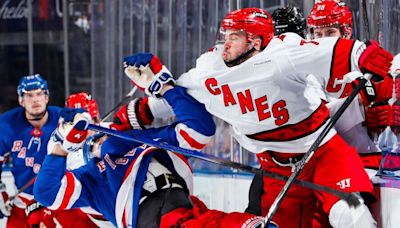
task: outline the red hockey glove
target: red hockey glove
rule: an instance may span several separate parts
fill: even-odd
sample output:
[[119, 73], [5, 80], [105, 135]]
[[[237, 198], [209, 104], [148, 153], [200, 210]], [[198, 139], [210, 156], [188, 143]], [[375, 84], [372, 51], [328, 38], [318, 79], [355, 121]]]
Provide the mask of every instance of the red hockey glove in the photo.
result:
[[395, 95], [397, 100], [400, 100], [400, 75], [398, 76], [396, 76], [394, 81], [395, 87], [394, 85]]
[[392, 118], [391, 111], [391, 106], [386, 102], [378, 102], [367, 108], [366, 113], [366, 119], [368, 130], [372, 132], [381, 133], [386, 127], [390, 125], [392, 121], [391, 118]]
[[393, 58], [392, 54], [381, 48], [377, 42], [373, 40], [369, 41], [366, 41], [365, 44], [366, 45], [365, 49], [361, 54], [358, 63], [360, 69], [362, 73], [370, 73], [374, 75], [373, 80], [377, 82], [382, 80], [387, 77], [390, 69]]
[[164, 66], [156, 56], [150, 53], [140, 53], [133, 55], [124, 58], [125, 75], [126, 74], [138, 88], [145, 91], [147, 95], [155, 97], [160, 97], [160, 93], [162, 89], [164, 84], [168, 84], [174, 86], [176, 83], [168, 69]]
[[392, 106], [391, 109], [392, 109], [391, 118], [392, 121], [390, 125], [392, 130], [396, 135], [399, 134], [400, 134], [400, 101], [396, 101]]
[[113, 124], [110, 125], [110, 129], [111, 128], [122, 131], [134, 129], [145, 129], [144, 125], [149, 125], [153, 122], [154, 118], [152, 114], [148, 105], [148, 98], [146, 97], [132, 100], [129, 104], [122, 106], [115, 114], [113, 120]]
[[11, 209], [11, 205], [8, 205], [8, 202], [9, 196], [6, 190], [6, 184], [0, 181], [0, 219], [4, 217], [6, 217], [10, 216]]
[[[375, 83], [367, 82], [364, 88], [360, 91], [360, 95], [362, 99], [362, 102], [366, 108], [367, 107], [372, 103], [370, 102], [385, 102], [389, 100], [393, 95], [393, 79], [390, 77], [385, 77], [383, 81], [379, 83]], [[355, 85], [359, 82], [356, 80], [351, 84]]]
[[39, 203], [35, 201], [32, 201], [32, 202], [28, 204], [25, 210], [26, 215], [27, 215], [29, 227], [43, 227], [40, 225], [45, 225], [45, 227], [50, 228], [55, 228], [56, 224], [54, 223], [52, 214], [50, 210], [44, 207]]

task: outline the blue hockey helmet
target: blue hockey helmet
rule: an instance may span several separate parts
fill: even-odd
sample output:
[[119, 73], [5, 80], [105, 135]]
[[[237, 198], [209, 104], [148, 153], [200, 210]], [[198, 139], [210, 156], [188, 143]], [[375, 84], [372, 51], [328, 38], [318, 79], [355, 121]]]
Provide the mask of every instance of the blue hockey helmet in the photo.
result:
[[46, 80], [44, 80], [42, 76], [39, 74], [34, 74], [36, 75], [32, 75], [24, 76], [21, 78], [17, 88], [17, 93], [19, 97], [22, 97], [25, 92], [38, 89], [42, 89], [48, 96], [49, 94], [48, 85]]

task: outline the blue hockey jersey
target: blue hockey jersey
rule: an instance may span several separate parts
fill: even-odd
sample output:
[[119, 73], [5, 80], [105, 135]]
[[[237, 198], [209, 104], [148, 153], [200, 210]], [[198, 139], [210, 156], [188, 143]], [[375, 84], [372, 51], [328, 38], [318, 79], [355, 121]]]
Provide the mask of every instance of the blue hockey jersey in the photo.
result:
[[[152, 147], [113, 137], [109, 137], [103, 144], [101, 148], [101, 159], [97, 158], [91, 159], [87, 165], [71, 171], [66, 171], [66, 158], [50, 154], [45, 159], [34, 188], [35, 199], [51, 209], [65, 209], [89, 206], [100, 212], [117, 227], [136, 226], [138, 208], [142, 193], [142, 189], [150, 163], [156, 161], [166, 167], [183, 188], [190, 194], [193, 186], [191, 170], [183, 156]], [[202, 149], [215, 132], [215, 125], [210, 114], [205, 110], [204, 105], [200, 104], [187, 94], [184, 88], [176, 87], [163, 95], [174, 110], [177, 119], [175, 123], [166, 127], [149, 129], [144, 131], [133, 131], [129, 133], [146, 135], [154, 139], [168, 142], [174, 145], [190, 149]]]
[[[11, 171], [14, 177], [16, 187], [19, 189], [31, 180], [39, 172], [42, 163], [47, 153], [47, 144], [51, 134], [57, 126], [60, 115], [61, 108], [53, 106], [48, 106], [48, 119], [42, 129], [35, 128], [26, 120], [24, 109], [20, 107], [15, 108], [0, 115], [0, 127], [1, 131], [0, 136], [0, 160], [3, 164], [4, 156], [9, 153], [12, 160], [12, 166]], [[29, 196], [34, 194], [32, 192], [33, 188], [32, 186], [23, 191]]]

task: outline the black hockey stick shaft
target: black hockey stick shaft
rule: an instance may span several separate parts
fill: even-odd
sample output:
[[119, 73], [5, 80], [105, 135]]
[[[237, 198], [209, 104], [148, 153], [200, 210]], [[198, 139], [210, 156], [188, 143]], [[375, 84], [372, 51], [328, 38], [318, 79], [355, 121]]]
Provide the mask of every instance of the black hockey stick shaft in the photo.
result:
[[[367, 79], [369, 79], [373, 76], [370, 74], [366, 74], [360, 78], [359, 83], [353, 90], [349, 97], [348, 96], [341, 106], [336, 113], [335, 113], [326, 126], [307, 152], [305, 154], [303, 158], [296, 164], [294, 172], [290, 176], [282, 189], [271, 206], [268, 213], [266, 217], [266, 224], [269, 224], [273, 216], [282, 202], [284, 197], [287, 193], [290, 187], [295, 181], [298, 176], [303, 169], [306, 164], [311, 158], [323, 140], [327, 135], [344, 112], [365, 85], [367, 83]], [[348, 200], [349, 205], [354, 206], [354, 204], [350, 204]]]
[[6, 205], [11, 205], [17, 196], [24, 191], [30, 187], [36, 180], [36, 175], [25, 184], [20, 188], [17, 191], [14, 195], [10, 196], [8, 200], [6, 201]]
[[365, 36], [366, 40], [369, 40], [370, 38], [369, 22], [368, 18], [368, 14], [366, 4], [366, 0], [361, 0], [362, 8], [363, 25], [364, 26]]
[[[186, 149], [168, 144], [168, 143], [156, 141], [145, 137], [141, 137], [139, 132], [135, 135], [110, 129], [95, 125], [89, 124], [89, 129], [100, 132], [126, 140], [145, 144], [159, 148], [171, 151], [187, 156], [192, 157], [216, 164], [222, 165], [236, 169], [273, 178], [284, 181], [288, 181], [288, 177], [274, 173], [250, 166], [239, 163], [234, 162], [227, 160], [208, 154], [197, 151]], [[334, 195], [354, 205], [359, 203], [358, 198], [354, 195], [347, 192], [341, 191], [324, 186], [316, 184], [306, 181], [296, 179], [294, 182], [295, 184], [318, 191], [323, 191]]]
[[101, 121], [105, 121], [106, 120], [114, 114], [120, 107], [121, 106], [127, 103], [133, 99], [133, 95], [134, 95], [137, 89], [136, 85], [135, 87], [133, 87], [131, 91], [120, 101], [117, 105], [101, 118]]

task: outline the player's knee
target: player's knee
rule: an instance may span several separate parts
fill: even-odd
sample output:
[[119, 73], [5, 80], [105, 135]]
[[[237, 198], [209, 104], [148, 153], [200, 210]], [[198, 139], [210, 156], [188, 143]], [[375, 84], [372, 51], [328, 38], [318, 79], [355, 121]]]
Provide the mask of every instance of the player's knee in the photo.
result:
[[329, 222], [334, 228], [338, 227], [343, 228], [359, 228], [357, 227], [370, 228], [377, 227], [377, 224], [366, 205], [364, 204], [362, 199], [360, 199], [361, 203], [358, 207], [352, 207], [347, 204], [344, 200], [340, 200], [334, 204], [330, 211], [329, 216]]

